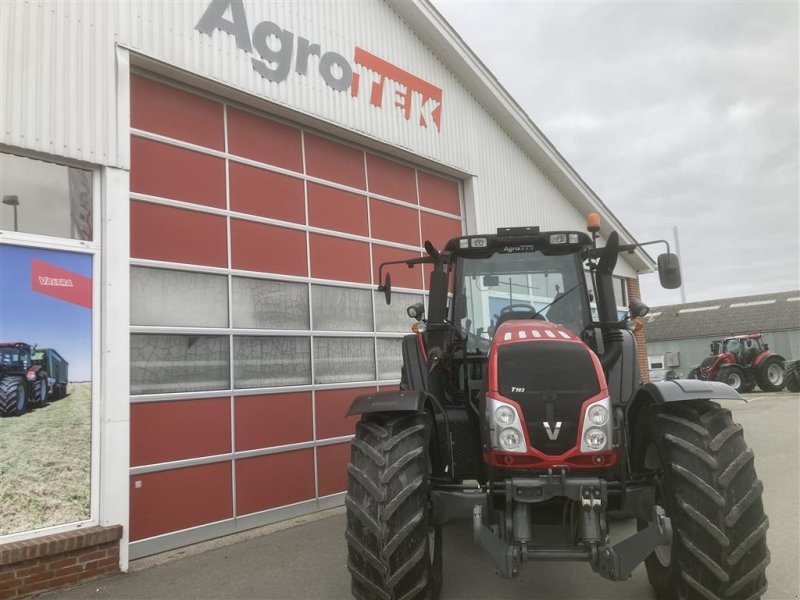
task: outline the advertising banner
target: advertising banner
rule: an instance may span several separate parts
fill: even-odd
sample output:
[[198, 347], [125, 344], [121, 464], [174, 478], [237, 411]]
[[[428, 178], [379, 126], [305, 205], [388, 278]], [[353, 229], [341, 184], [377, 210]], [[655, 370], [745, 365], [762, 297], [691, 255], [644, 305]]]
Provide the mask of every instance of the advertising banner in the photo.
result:
[[90, 515], [92, 356], [92, 255], [0, 244], [0, 536], [89, 519]]

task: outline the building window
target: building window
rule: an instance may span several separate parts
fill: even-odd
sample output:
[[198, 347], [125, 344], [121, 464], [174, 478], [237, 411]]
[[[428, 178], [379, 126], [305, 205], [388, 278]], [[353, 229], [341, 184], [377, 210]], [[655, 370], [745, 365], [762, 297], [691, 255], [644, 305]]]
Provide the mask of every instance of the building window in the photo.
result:
[[0, 189], [2, 193], [2, 204], [0, 208], [0, 229], [17, 232], [88, 241], [93, 240], [93, 173], [88, 170], [0, 152]]
[[310, 342], [308, 337], [255, 337], [235, 336], [234, 341], [234, 386], [238, 389], [276, 387], [298, 385], [306, 385], [311, 383], [311, 365]]
[[229, 368], [230, 360], [229, 342], [226, 336], [193, 335], [132, 334], [130, 346], [131, 378], [131, 394], [145, 394], [224, 389], [229, 388], [230, 374]]
[[0, 543], [34, 532], [51, 533], [82, 525], [92, 519], [92, 449], [93, 395], [98, 379], [96, 371], [96, 329], [94, 308], [99, 245], [93, 242], [94, 195], [95, 175], [91, 170], [0, 152], [0, 228], [5, 233], [0, 244]]
[[227, 276], [174, 270], [131, 267], [131, 325], [167, 326], [228, 327], [228, 280]]

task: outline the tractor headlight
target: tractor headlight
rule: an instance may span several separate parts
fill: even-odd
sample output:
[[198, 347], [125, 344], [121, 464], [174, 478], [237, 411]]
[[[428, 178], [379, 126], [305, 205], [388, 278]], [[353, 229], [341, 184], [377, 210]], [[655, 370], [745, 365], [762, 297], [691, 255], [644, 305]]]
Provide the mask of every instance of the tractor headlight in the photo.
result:
[[515, 450], [520, 444], [522, 435], [517, 429], [511, 428], [506, 428], [501, 430], [498, 436], [498, 440], [501, 447], [505, 450]]
[[505, 426], [512, 424], [515, 420], [516, 416], [515, 411], [510, 407], [506, 405], [500, 405], [496, 410], [494, 414], [494, 418], [498, 425]]
[[489, 432], [491, 447], [508, 452], [526, 453], [527, 445], [521, 424], [524, 423], [517, 407], [511, 404], [493, 398], [487, 394], [486, 399], [486, 416]]
[[588, 409], [588, 418], [592, 425], [599, 426], [605, 425], [608, 421], [609, 416], [608, 409], [601, 404], [595, 404]]
[[581, 452], [586, 453], [606, 451], [612, 448], [614, 431], [613, 416], [609, 398], [605, 397], [588, 405], [585, 410], [580, 440]]
[[604, 431], [599, 428], [593, 427], [586, 431], [584, 435], [584, 440], [587, 446], [592, 450], [602, 450], [606, 445], [607, 437]]

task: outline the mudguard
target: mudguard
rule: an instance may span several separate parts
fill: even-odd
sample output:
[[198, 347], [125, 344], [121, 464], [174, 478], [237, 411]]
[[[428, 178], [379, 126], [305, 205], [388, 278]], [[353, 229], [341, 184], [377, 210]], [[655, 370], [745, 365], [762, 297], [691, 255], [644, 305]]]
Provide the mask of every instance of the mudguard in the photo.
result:
[[658, 405], [674, 402], [701, 400], [711, 401], [720, 400], [745, 400], [733, 388], [726, 384], [721, 382], [690, 379], [674, 379], [647, 383], [639, 388], [627, 408], [627, 428], [629, 439], [633, 439], [637, 436], [638, 421], [643, 409], [652, 402]]
[[744, 400], [735, 390], [728, 385], [721, 382], [690, 379], [676, 379], [648, 383], [644, 385], [637, 391], [634, 400], [645, 394], [650, 396], [657, 404], [680, 401], [705, 399], [709, 400], [730, 399]]
[[388, 390], [357, 396], [347, 412], [347, 416], [375, 413], [398, 412], [411, 412], [420, 413], [424, 412], [427, 393], [422, 391]]
[[786, 363], [786, 359], [782, 356], [772, 352], [768, 350], [763, 352], [758, 356], [756, 358], [753, 363], [754, 367], [759, 367], [766, 359], [774, 357], [778, 358], [782, 362]]

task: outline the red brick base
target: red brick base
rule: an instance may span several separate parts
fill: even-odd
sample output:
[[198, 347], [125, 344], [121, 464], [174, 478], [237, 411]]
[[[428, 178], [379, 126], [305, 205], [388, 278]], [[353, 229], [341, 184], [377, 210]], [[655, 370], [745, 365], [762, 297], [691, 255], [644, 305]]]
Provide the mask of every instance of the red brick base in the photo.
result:
[[122, 533], [122, 526], [102, 527], [97, 526], [0, 545], [0, 599], [18, 599], [33, 594], [57, 589], [102, 576], [119, 572], [119, 543]]

